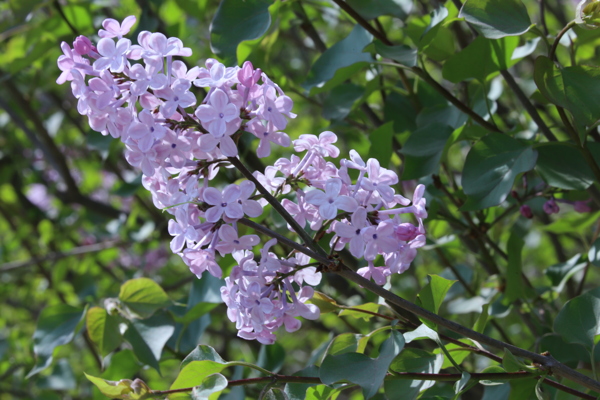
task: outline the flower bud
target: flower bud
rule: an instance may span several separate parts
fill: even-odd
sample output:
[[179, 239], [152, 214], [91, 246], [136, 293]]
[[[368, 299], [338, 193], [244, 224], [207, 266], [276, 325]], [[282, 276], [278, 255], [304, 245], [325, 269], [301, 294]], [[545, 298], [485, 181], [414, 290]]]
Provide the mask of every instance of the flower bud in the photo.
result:
[[414, 239], [418, 234], [418, 230], [416, 226], [410, 223], [403, 223], [398, 225], [395, 229], [395, 235], [399, 240], [406, 241], [410, 241]]
[[531, 207], [528, 205], [522, 205], [520, 208], [520, 214], [526, 218], [531, 219], [533, 218], [533, 213]]
[[573, 204], [574, 209], [576, 212], [583, 213], [591, 212], [591, 208], [588, 203], [588, 201], [575, 201]]
[[553, 214], [558, 213], [560, 209], [554, 198], [552, 198], [546, 202], [543, 206], [543, 210], [548, 214]]
[[93, 49], [93, 45], [89, 38], [79, 35], [75, 40], [73, 44], [74, 49], [77, 54], [82, 55], [86, 55], [90, 53]]
[[597, 29], [600, 25], [600, 0], [582, 0], [578, 5], [576, 9], [576, 13], [575, 22], [581, 27], [587, 29]]

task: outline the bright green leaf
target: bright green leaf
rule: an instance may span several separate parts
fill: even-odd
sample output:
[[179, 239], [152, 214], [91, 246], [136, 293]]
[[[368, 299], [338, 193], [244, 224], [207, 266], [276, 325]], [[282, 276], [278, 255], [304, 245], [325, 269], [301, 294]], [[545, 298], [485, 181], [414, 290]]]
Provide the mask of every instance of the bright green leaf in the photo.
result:
[[[366, 321], [370, 320], [374, 316], [370, 313], [377, 313], [379, 309], [380, 305], [375, 303], [366, 303], [364, 304], [358, 305], [350, 308], [346, 308], [342, 310], [339, 314], [339, 316], [350, 316], [354, 318], [360, 319], [364, 319]], [[368, 313], [362, 312], [357, 310], [364, 310], [370, 312]]]
[[515, 372], [523, 370], [527, 370], [527, 366], [521, 361], [516, 358], [509, 350], [505, 348], [503, 358], [502, 365], [504, 369], [508, 372]]
[[530, 146], [508, 136], [497, 133], [492, 133], [482, 139], [473, 146], [466, 158], [462, 179], [463, 189], [468, 198], [466, 203], [460, 208], [465, 211], [476, 210], [498, 205], [505, 200], [513, 185], [515, 179], [518, 174], [529, 171], [535, 166], [537, 154]]
[[199, 345], [190, 353], [189, 353], [181, 363], [180, 368], [184, 368], [188, 364], [193, 361], [202, 361], [206, 360], [213, 361], [219, 363], [225, 364], [226, 362], [211, 346], [205, 345]]
[[527, 10], [523, 3], [519, 0], [467, 0], [464, 4], [460, 12], [459, 17], [463, 17], [487, 38], [492, 39], [498, 39], [507, 36], [521, 35], [528, 31], [531, 23]]
[[261, 37], [268, 29], [271, 23], [271, 18], [268, 7], [274, 2], [266, 0], [247, 0], [243, 1], [235, 0], [222, 0], [210, 26], [211, 40], [211, 50], [224, 61], [225, 65], [230, 65], [237, 64], [236, 55], [237, 46], [243, 41], [256, 39]]
[[[317, 384], [291, 383], [287, 383], [285, 386], [284, 391], [290, 400], [304, 400], [308, 389], [315, 386]], [[319, 367], [312, 365], [304, 369], [293, 374], [291, 376], [311, 377], [315, 377], [319, 376]]]
[[84, 316], [84, 309], [74, 307], [63, 304], [44, 308], [38, 319], [36, 329], [33, 336], [34, 351], [37, 361], [33, 369], [28, 373], [27, 377], [31, 377], [51, 365], [54, 348], [68, 343], [73, 339], [77, 326]]
[[[437, 275], [429, 275], [430, 280], [428, 284], [422, 288], [418, 295], [418, 302], [425, 309], [434, 313], [437, 313], [449, 289], [457, 280], [449, 280]], [[422, 322], [431, 328], [435, 328], [436, 325], [432, 322], [423, 318], [422, 317]]]
[[[208, 360], [201, 361], [194, 361], [190, 362], [184, 366], [170, 388], [171, 390], [197, 386], [201, 385], [204, 379], [208, 376], [216, 373], [220, 373], [223, 369], [227, 368], [226, 364]], [[171, 398], [175, 398], [172, 395]]]
[[382, 125], [369, 134], [369, 138], [371, 145], [369, 149], [368, 158], [375, 158], [379, 161], [381, 166], [387, 167], [390, 161], [393, 151], [393, 141], [394, 139], [393, 122], [391, 121]]
[[335, 300], [321, 292], [315, 290], [313, 297], [308, 302], [315, 305], [320, 309], [321, 314], [336, 311], [341, 307], [335, 302]]
[[88, 310], [86, 317], [86, 325], [90, 339], [98, 348], [99, 353], [103, 357], [110, 353], [118, 347], [122, 341], [121, 334], [119, 328], [119, 318], [108, 314], [104, 308], [97, 307], [93, 307]]
[[144, 382], [139, 379], [132, 380], [128, 379], [123, 379], [119, 381], [110, 381], [95, 377], [84, 373], [87, 379], [93, 383], [100, 391], [104, 395], [112, 399], [137, 400], [148, 398], [149, 387]]
[[156, 310], [169, 306], [172, 302], [164, 290], [155, 282], [148, 278], [138, 278], [127, 281], [120, 288], [119, 298], [123, 304], [127, 306], [130, 310], [142, 318], [150, 317]]

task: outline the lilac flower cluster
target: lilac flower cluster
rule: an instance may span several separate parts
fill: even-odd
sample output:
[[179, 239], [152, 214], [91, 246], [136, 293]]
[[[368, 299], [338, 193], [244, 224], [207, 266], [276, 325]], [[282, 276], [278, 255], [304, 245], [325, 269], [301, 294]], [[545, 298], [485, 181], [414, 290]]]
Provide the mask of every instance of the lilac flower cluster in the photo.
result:
[[[58, 64], [62, 72], [56, 83], [70, 82], [79, 113], [87, 116], [92, 129], [119, 139], [126, 145], [126, 161], [143, 171], [143, 186], [151, 192], [155, 206], [172, 214], [167, 230], [173, 237], [170, 246], [199, 278], [205, 270], [217, 277], [223, 277], [217, 257], [232, 254], [237, 262], [221, 291], [231, 320], [236, 323], [240, 337], [273, 344], [275, 331], [282, 326], [291, 333], [300, 327], [299, 316], [309, 319], [319, 318], [319, 308], [306, 302], [314, 295], [312, 287], [320, 282], [321, 274], [307, 256], [297, 251], [283, 258], [270, 251], [277, 241], [272, 239], [262, 246], [257, 259], [251, 250], [262, 243], [255, 234], [241, 235], [238, 225], [242, 218], [255, 218], [261, 215], [267, 200], [256, 195], [256, 185], [250, 180], [219, 189], [209, 185], [221, 168], [230, 166], [228, 159], [238, 155], [237, 141], [242, 134], [251, 134], [259, 140], [257, 155], [262, 158], [270, 154], [272, 144], [286, 146], [292, 142], [284, 131], [292, 114], [292, 100], [259, 69], [247, 62], [241, 67], [227, 67], [213, 59], [208, 59], [203, 67], [188, 68], [183, 62], [173, 58], [191, 56], [191, 51], [177, 38], [168, 38], [160, 33], [140, 32], [137, 45], [124, 37], [135, 23], [135, 17], [129, 16], [121, 23], [112, 19], [104, 20], [96, 46], [86, 37], [77, 37], [72, 47], [63, 42]], [[417, 187], [411, 201], [393, 191], [392, 186], [398, 183], [398, 176], [372, 159], [365, 161], [354, 151], [337, 167], [325, 158], [340, 156], [335, 133], [323, 132], [320, 136], [302, 135], [294, 143], [294, 149], [304, 155], [280, 159], [262, 173], [255, 172], [256, 180], [276, 196], [290, 194], [280, 203], [302, 227], [308, 224], [317, 235], [332, 234], [331, 248], [339, 252], [347, 245], [351, 254], [368, 262], [358, 273], [382, 285], [391, 273], [400, 273], [406, 270], [425, 241], [422, 219], [427, 216], [422, 184]], [[195, 86], [206, 93], [200, 102], [192, 90]], [[378, 256], [382, 256], [385, 266], [374, 266]], [[402, 219], [404, 214], [413, 214], [412, 222]], [[358, 174], [356, 181], [349, 177]]]

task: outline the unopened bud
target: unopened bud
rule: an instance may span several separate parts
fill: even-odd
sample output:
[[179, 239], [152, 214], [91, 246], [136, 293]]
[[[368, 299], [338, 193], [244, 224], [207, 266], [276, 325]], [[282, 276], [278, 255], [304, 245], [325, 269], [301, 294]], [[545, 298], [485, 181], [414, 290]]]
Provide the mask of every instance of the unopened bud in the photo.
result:
[[522, 205], [520, 208], [520, 214], [526, 218], [531, 219], [533, 218], [533, 213], [531, 207], [528, 205]]
[[591, 208], [588, 203], [588, 201], [575, 201], [573, 204], [574, 209], [576, 212], [583, 213], [591, 212]]
[[560, 209], [554, 198], [552, 198], [546, 202], [543, 206], [543, 210], [548, 214], [553, 214], [558, 213]]
[[576, 9], [576, 13], [575, 22], [581, 27], [587, 29], [596, 29], [600, 27], [600, 0], [582, 0], [578, 5]]
[[77, 54], [82, 55], [86, 55], [90, 53], [93, 49], [93, 45], [89, 38], [79, 35], [75, 40], [73, 44], [74, 49]]
[[403, 223], [398, 225], [395, 229], [395, 234], [398, 239], [404, 241], [410, 241], [414, 239], [418, 234], [418, 230], [416, 226], [410, 223]]

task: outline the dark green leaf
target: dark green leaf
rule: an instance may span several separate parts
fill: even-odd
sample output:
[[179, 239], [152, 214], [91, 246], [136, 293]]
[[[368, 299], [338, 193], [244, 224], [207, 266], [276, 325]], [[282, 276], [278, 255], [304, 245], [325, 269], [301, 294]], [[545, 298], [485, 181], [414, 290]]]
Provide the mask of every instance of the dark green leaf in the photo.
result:
[[[437, 374], [440, 370], [444, 360], [444, 356], [440, 354], [435, 355], [420, 349], [410, 348], [405, 348], [398, 357], [396, 357], [390, 366], [390, 370], [397, 372], [412, 372]], [[396, 397], [400, 392], [402, 395], [402, 400], [411, 400], [416, 399], [419, 393], [433, 386], [435, 381], [415, 381], [404, 379], [395, 379], [392, 377], [387, 379], [384, 384], [385, 392], [390, 399]]]
[[548, 185], [563, 189], [572, 190], [580, 190], [585, 189], [591, 185], [594, 181], [594, 176], [582, 155], [581, 151], [574, 146], [568, 143], [558, 142], [545, 143], [536, 147], [538, 154], [536, 169]]
[[473, 328], [476, 332], [483, 333], [488, 319], [489, 313], [488, 315], [489, 304], [484, 304], [482, 307], [482, 311], [477, 320]]
[[347, 0], [348, 5], [360, 14], [364, 18], [368, 20], [376, 18], [382, 15], [387, 15], [396, 17], [402, 20], [406, 19], [412, 8], [412, 1], [408, 0]]
[[228, 65], [237, 64], [236, 50], [238, 45], [243, 41], [256, 39], [261, 37], [268, 29], [271, 23], [271, 17], [268, 8], [274, 2], [267, 0], [222, 0], [210, 26], [211, 40], [211, 50], [218, 56], [223, 59], [224, 63]]
[[524, 296], [524, 285], [522, 275], [522, 250], [525, 243], [521, 235], [515, 232], [512, 232], [507, 243], [508, 261], [506, 276], [505, 302], [511, 303]]
[[585, 268], [586, 263], [581, 261], [581, 254], [577, 254], [565, 262], [556, 264], [551, 266], [544, 271], [546, 275], [551, 280], [553, 288], [556, 292], [561, 293], [567, 281], [576, 273], [584, 268]]
[[162, 288], [155, 282], [148, 278], [138, 278], [127, 281], [120, 288], [119, 298], [123, 304], [127, 306], [130, 310], [142, 318], [146, 318], [152, 315], [157, 310], [169, 306], [172, 302]]
[[483, 36], [490, 39], [496, 39], [508, 36], [520, 35], [527, 32], [531, 24], [526, 8], [520, 0], [467, 0], [464, 4], [460, 12], [459, 16], [464, 17], [466, 21], [475, 26], [476, 29], [480, 31]]
[[36, 387], [43, 389], [49, 389], [57, 391], [62, 391], [75, 389], [78, 386], [70, 364], [66, 357], [57, 361], [52, 370], [51, 375], [39, 377], [36, 383]]
[[37, 326], [33, 336], [34, 351], [37, 360], [36, 364], [26, 377], [30, 377], [50, 366], [54, 349], [58, 346], [69, 343], [73, 339], [77, 326], [84, 316], [85, 310], [67, 305], [63, 304], [49, 307], [43, 309], [38, 319]]
[[323, 118], [330, 120], [343, 120], [350, 112], [354, 103], [364, 95], [364, 88], [350, 83], [337, 86], [333, 89], [328, 97], [324, 100], [322, 114]]
[[563, 363], [570, 363], [589, 360], [589, 354], [585, 351], [584, 347], [578, 344], [566, 342], [559, 334], [546, 334], [539, 340], [539, 350], [542, 352], [548, 351], [553, 358]]
[[578, 123], [590, 125], [600, 117], [600, 98], [595, 95], [600, 89], [600, 68], [589, 66], [575, 66], [559, 69], [548, 57], [536, 57], [534, 75], [534, 80], [541, 93], [553, 103], [569, 110], [573, 115]]
[[372, 60], [371, 55], [363, 52], [364, 47], [370, 43], [373, 36], [357, 24], [350, 34], [344, 39], [334, 45], [323, 53], [316, 61], [311, 68], [306, 81], [302, 86], [307, 90], [324, 85], [328, 81], [333, 78], [335, 74], [339, 69], [350, 66], [357, 63], [364, 63], [364, 65]]
[[461, 379], [455, 383], [454, 388], [456, 394], [459, 394], [465, 387], [471, 378], [471, 376], [468, 372], [464, 371], [463, 371], [461, 375]]
[[594, 242], [590, 248], [589, 252], [588, 253], [588, 258], [591, 263], [595, 266], [600, 267], [600, 238], [599, 238], [594, 241]]
[[[310, 387], [314, 387], [316, 384], [290, 383], [286, 383], [284, 390], [290, 400], [304, 400], [306, 396], [307, 391]], [[313, 365], [306, 368], [291, 375], [293, 376], [310, 377], [315, 377], [319, 376], [319, 367]]]
[[[371, 313], [376, 313], [378, 312], [380, 305], [375, 303], [366, 303], [359, 305], [355, 306], [350, 309], [347, 308], [342, 310], [339, 314], [339, 316], [350, 316], [354, 318], [363, 319], [367, 321], [374, 317]], [[357, 310], [364, 310], [370, 312], [370, 313], [366, 313]]]
[[265, 394], [264, 399], [267, 400], [289, 400], [287, 394], [286, 396], [285, 392], [278, 388], [272, 388]]
[[104, 308], [94, 307], [89, 309], [86, 316], [86, 325], [90, 339], [98, 348], [99, 353], [103, 357], [110, 353], [118, 347], [122, 341], [121, 334], [119, 328], [119, 318], [108, 314]]
[[175, 323], [170, 314], [164, 312], [156, 314], [149, 318], [144, 320], [133, 319], [129, 324], [127, 330], [123, 337], [130, 343], [137, 358], [142, 362], [154, 368], [160, 372], [159, 362], [163, 348], [175, 330]]
[[554, 323], [554, 331], [558, 333], [569, 343], [578, 343], [583, 345], [590, 353], [594, 345], [596, 335], [600, 334], [600, 288], [596, 288], [581, 295], [567, 302], [558, 314]]
[[418, 115], [416, 120], [418, 128], [423, 128], [429, 125], [435, 124], [445, 126], [445, 125], [450, 126], [454, 130], [464, 125], [468, 121], [468, 116], [459, 110], [455, 106], [448, 104], [438, 104], [424, 108]]
[[286, 353], [284, 348], [280, 344], [276, 343], [270, 345], [263, 345], [261, 346], [256, 364], [261, 367], [272, 372], [276, 373], [280, 370], [283, 365], [285, 358]]
[[[518, 61], [512, 59], [513, 54], [517, 46], [519, 41], [517, 37], [509, 37], [498, 40], [492, 40], [479, 36], [464, 49], [454, 55], [445, 62], [442, 71], [444, 78], [454, 83], [473, 78], [483, 82], [487, 76], [494, 72], [505, 70], [513, 65]], [[473, 58], [479, 60], [479, 62], [472, 62]]]
[[447, 141], [452, 134], [453, 130], [450, 126], [437, 123], [432, 123], [413, 132], [403, 147], [402, 152], [405, 156], [405, 165], [402, 179], [406, 180], [411, 179], [415, 179], [432, 174], [437, 172], [439, 168], [439, 163], [442, 153]]
[[417, 65], [417, 50], [404, 45], [393, 46], [389, 46], [384, 44], [379, 40], [375, 40], [374, 43], [376, 52], [383, 57], [391, 59], [399, 63], [409, 67], [413, 67]]
[[218, 373], [215, 373], [204, 378], [201, 385], [194, 387], [192, 391], [191, 396], [192, 400], [208, 400], [210, 395], [220, 392], [226, 388], [228, 383], [227, 379], [222, 375]]
[[531, 170], [535, 165], [537, 154], [531, 147], [505, 135], [495, 133], [491, 133], [475, 144], [467, 156], [463, 172], [463, 189], [468, 198], [466, 203], [462, 206], [460, 210], [477, 210], [497, 205], [505, 200], [513, 185], [514, 180], [518, 174]]
[[[422, 288], [418, 295], [418, 303], [424, 308], [436, 314], [445, 297], [447, 292], [456, 281], [454, 280], [448, 280], [437, 275], [429, 275], [430, 282]], [[436, 324], [421, 317], [422, 322], [434, 330]]]
[[391, 330], [391, 335], [381, 346], [378, 358], [372, 359], [360, 353], [345, 353], [338, 356], [334, 356], [328, 355], [324, 360], [320, 369], [320, 378], [326, 384], [330, 385], [336, 382], [345, 380], [359, 385], [363, 390], [363, 394], [366, 399], [373, 397], [377, 392], [383, 381], [389, 366], [392, 361], [400, 352], [404, 346], [404, 339], [401, 333], [395, 330]]

